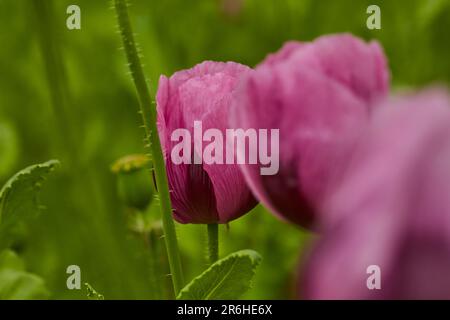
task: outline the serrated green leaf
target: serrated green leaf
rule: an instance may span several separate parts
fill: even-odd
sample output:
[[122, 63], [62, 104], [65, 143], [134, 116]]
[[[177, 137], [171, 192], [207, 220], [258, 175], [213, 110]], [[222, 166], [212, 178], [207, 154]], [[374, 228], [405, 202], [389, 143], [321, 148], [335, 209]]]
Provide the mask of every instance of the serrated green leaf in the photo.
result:
[[177, 298], [181, 300], [226, 300], [237, 299], [249, 289], [251, 285], [251, 281], [255, 273], [255, 269], [260, 263], [262, 258], [258, 253], [252, 250], [243, 250], [231, 254], [215, 263], [181, 290]]
[[15, 253], [9, 250], [6, 250], [0, 253], [0, 300], [21, 300], [44, 299], [48, 298], [49, 294], [42, 279], [35, 275], [24, 271], [24, 263]]
[[89, 300], [104, 300], [104, 296], [96, 291], [89, 283], [85, 283], [86, 290], [87, 292], [87, 296]]
[[49, 174], [59, 165], [59, 161], [52, 160], [44, 163], [33, 165], [22, 170], [12, 177], [3, 187], [0, 191], [0, 243], [3, 242], [7, 234], [15, 224], [40, 211], [41, 207], [38, 200], [38, 194], [43, 182]]

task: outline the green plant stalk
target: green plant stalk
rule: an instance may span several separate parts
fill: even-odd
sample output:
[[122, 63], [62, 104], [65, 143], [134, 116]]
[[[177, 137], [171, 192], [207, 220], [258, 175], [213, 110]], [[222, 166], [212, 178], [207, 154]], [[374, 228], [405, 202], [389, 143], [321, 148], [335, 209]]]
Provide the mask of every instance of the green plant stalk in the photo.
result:
[[183, 277], [175, 227], [172, 217], [172, 210], [164, 159], [159, 138], [157, 134], [156, 117], [156, 111], [146, 82], [136, 44], [134, 38], [128, 12], [126, 0], [114, 0], [120, 32], [129, 67], [138, 96], [140, 106], [140, 110], [143, 120], [146, 137], [152, 155], [162, 214], [163, 227], [165, 240], [173, 286], [176, 296], [183, 286]]
[[[104, 223], [110, 213], [103, 198], [100, 194], [101, 188], [94, 166], [84, 163], [83, 154], [80, 149], [80, 135], [81, 129], [76, 124], [77, 113], [74, 105], [68, 76], [65, 65], [65, 58], [63, 54], [62, 32], [66, 25], [60, 23], [60, 14], [55, 10], [56, 0], [31, 0], [33, 16], [32, 16], [42, 60], [49, 94], [52, 117], [55, 132], [49, 138], [53, 139], [52, 147], [56, 149], [52, 151], [52, 158], [60, 158], [62, 164], [61, 168], [67, 185], [66, 196], [74, 203], [78, 205], [73, 210], [91, 224], [85, 231], [94, 243], [103, 248], [103, 255], [110, 256], [112, 260], [118, 262], [114, 245], [118, 243], [116, 237], [96, 233], [104, 227]], [[67, 222], [65, 216], [58, 215], [55, 219], [55, 223], [60, 227], [55, 232], [55, 237], [67, 237], [68, 235], [65, 229]], [[92, 212], [96, 213], [96, 219], [91, 218]], [[112, 273], [116, 273], [119, 268], [114, 268]]]
[[208, 238], [208, 251], [210, 265], [214, 263], [218, 260], [219, 256], [219, 251], [218, 230], [218, 226], [217, 222], [212, 224], [208, 224], [207, 226]]
[[[82, 152], [79, 149], [79, 135], [77, 126], [73, 124], [76, 117], [73, 106], [73, 102], [68, 79], [64, 63], [64, 59], [58, 33], [59, 27], [55, 21], [55, 5], [53, 0], [32, 0], [34, 12], [34, 16], [42, 59], [45, 70], [45, 75], [47, 79], [47, 84], [50, 97], [50, 105], [53, 116], [53, 123], [56, 133], [51, 136], [54, 142], [58, 158], [62, 160], [63, 166], [67, 170], [80, 173], [71, 178], [71, 189], [73, 193], [78, 192], [85, 195], [82, 200], [85, 206], [102, 214], [106, 212], [103, 202], [96, 195], [99, 189], [98, 182], [90, 166], [85, 167], [81, 156]], [[87, 184], [84, 181], [93, 181]]]
[[57, 140], [58, 146], [63, 152], [67, 151], [65, 155], [65, 161], [69, 162], [71, 166], [75, 166], [79, 164], [78, 158], [79, 154], [77, 147], [75, 134], [71, 124], [69, 112], [71, 97], [69, 96], [68, 83], [63, 63], [63, 59], [56, 38], [53, 7], [53, 2], [49, 1], [33, 0], [38, 38], [48, 84], [52, 110], [55, 120], [55, 124], [58, 134], [54, 135]]

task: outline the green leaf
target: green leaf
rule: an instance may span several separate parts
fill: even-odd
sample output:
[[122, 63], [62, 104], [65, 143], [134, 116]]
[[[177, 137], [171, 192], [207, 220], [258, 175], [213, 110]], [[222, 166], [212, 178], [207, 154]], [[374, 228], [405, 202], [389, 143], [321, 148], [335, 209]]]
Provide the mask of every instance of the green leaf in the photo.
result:
[[10, 179], [3, 187], [0, 191], [0, 243], [2, 243], [7, 233], [19, 222], [40, 211], [42, 207], [39, 204], [38, 198], [39, 192], [43, 182], [49, 174], [59, 165], [59, 161], [52, 160], [44, 163], [31, 166], [19, 172]]
[[89, 300], [104, 300], [104, 296], [96, 291], [89, 283], [85, 283], [86, 290], [87, 292], [87, 296]]
[[23, 271], [25, 270], [25, 266], [22, 259], [13, 252], [13, 251], [9, 250], [5, 250], [1, 252], [0, 253], [0, 270], [7, 269], [13, 269]]
[[215, 263], [181, 290], [177, 298], [181, 300], [224, 300], [237, 299], [249, 289], [251, 285], [251, 281], [255, 273], [255, 269], [260, 263], [262, 258], [258, 253], [252, 250], [243, 250], [231, 254]]
[[12, 251], [6, 250], [0, 253], [0, 300], [21, 300], [44, 299], [48, 298], [49, 294], [42, 279], [34, 274], [29, 273], [24, 270], [24, 262]]

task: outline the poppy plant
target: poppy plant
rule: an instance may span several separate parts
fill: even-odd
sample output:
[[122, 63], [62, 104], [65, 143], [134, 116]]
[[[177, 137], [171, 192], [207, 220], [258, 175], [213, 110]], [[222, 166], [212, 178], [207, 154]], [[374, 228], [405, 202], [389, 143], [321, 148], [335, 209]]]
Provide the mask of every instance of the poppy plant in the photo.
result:
[[[311, 227], [315, 222], [317, 204], [322, 200], [330, 181], [343, 163], [348, 148], [366, 123], [373, 108], [373, 104], [387, 94], [389, 74], [385, 57], [381, 48], [377, 42], [366, 43], [359, 39], [346, 34], [321, 37], [310, 43], [288, 42], [277, 53], [269, 55], [253, 72], [248, 74], [237, 91], [231, 114], [231, 125], [235, 127], [250, 128], [279, 128], [279, 153], [280, 169], [277, 175], [263, 176], [259, 174], [259, 165], [243, 165], [242, 169], [250, 187], [259, 200], [279, 216], [305, 227]], [[247, 151], [254, 154], [255, 149]], [[248, 150], [237, 150], [242, 153]]]
[[323, 235], [308, 257], [301, 281], [300, 290], [305, 298], [316, 299], [449, 299], [450, 295], [450, 284], [448, 273], [450, 266], [450, 199], [447, 194], [450, 188], [450, 96], [441, 92], [432, 90], [406, 98], [397, 99], [380, 105], [367, 130], [361, 137], [347, 166], [321, 209], [324, 229]]
[[[237, 164], [223, 164], [200, 162], [196, 160], [203, 154], [206, 147], [202, 142], [203, 136], [194, 133], [194, 124], [200, 120], [204, 130], [214, 128], [225, 134], [228, 123], [228, 114], [234, 92], [239, 80], [244, 74], [249, 73], [251, 69], [241, 64], [230, 62], [226, 63], [206, 61], [190, 69], [177, 72], [169, 78], [161, 76], [157, 95], [158, 129], [161, 142], [165, 154], [168, 179], [175, 219], [182, 223], [199, 223], [203, 224], [220, 223], [226, 223], [239, 217], [246, 213], [256, 205], [256, 201], [252, 195]], [[186, 129], [194, 139], [184, 142], [189, 144], [188, 150], [192, 150], [192, 161], [174, 163], [171, 156], [172, 150], [180, 143], [171, 139], [172, 133], [181, 128]]]

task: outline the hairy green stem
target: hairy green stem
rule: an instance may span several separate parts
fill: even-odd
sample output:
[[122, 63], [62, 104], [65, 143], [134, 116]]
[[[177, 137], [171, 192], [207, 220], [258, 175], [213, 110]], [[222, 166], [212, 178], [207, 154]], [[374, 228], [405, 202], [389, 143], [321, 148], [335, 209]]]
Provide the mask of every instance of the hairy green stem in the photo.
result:
[[152, 155], [158, 192], [160, 200], [165, 241], [175, 296], [183, 288], [183, 277], [175, 227], [172, 217], [172, 210], [164, 159], [159, 138], [157, 134], [156, 119], [156, 112], [145, 78], [137, 48], [134, 38], [128, 12], [126, 0], [114, 0], [121, 37], [131, 73], [137, 92], [140, 106], [140, 110], [143, 120], [147, 142], [150, 146], [150, 150]]
[[212, 264], [218, 260], [219, 256], [219, 250], [218, 229], [218, 224], [214, 223], [215, 224], [208, 224], [207, 226], [208, 238], [208, 248], [209, 260], [210, 264]]

